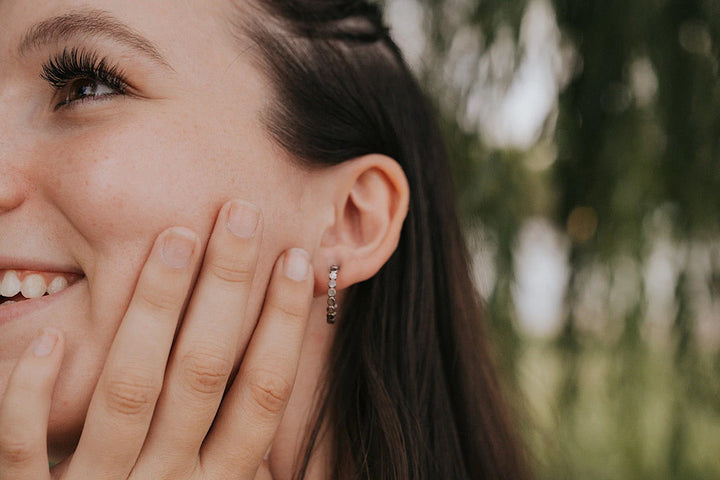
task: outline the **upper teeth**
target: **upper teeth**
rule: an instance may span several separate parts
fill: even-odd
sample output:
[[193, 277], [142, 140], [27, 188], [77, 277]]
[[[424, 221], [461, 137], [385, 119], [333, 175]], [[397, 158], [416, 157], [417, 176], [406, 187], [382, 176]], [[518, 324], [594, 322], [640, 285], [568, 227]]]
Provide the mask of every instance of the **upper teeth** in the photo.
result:
[[0, 283], [0, 295], [4, 297], [13, 297], [20, 293], [24, 297], [28, 299], [42, 297], [45, 293], [52, 294], [57, 293], [67, 288], [69, 282], [65, 276], [53, 274], [54, 276], [48, 286], [46, 279], [47, 274], [34, 273], [26, 275], [22, 281], [21, 281], [17, 272], [13, 270], [8, 270], [4, 274]]

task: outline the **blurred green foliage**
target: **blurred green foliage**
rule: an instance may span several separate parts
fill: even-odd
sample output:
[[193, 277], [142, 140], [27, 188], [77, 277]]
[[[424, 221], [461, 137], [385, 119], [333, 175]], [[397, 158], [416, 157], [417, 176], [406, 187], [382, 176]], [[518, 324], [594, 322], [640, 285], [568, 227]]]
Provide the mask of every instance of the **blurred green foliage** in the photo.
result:
[[[460, 208], [470, 236], [480, 235], [477, 245], [491, 244], [493, 280], [484, 297], [500, 363], [521, 410], [529, 413], [520, 419], [537, 462], [539, 479], [720, 479], [720, 138], [720, 1], [708, 0], [415, 0], [425, 11], [423, 28], [428, 38], [417, 72], [436, 100], [454, 164]], [[562, 235], [568, 271], [559, 327], [550, 335], [536, 337], [522, 330], [518, 321], [515, 289], [519, 237], [528, 220], [541, 218]], [[538, 5], [551, 8], [556, 36], [546, 35], [549, 62], [553, 63], [557, 90], [536, 136], [525, 145], [499, 142], [487, 133], [493, 126], [493, 107], [510, 94], [534, 45], [528, 13]], [[664, 298], [657, 298], [657, 282], [666, 286]], [[663, 279], [653, 265], [665, 266]]]

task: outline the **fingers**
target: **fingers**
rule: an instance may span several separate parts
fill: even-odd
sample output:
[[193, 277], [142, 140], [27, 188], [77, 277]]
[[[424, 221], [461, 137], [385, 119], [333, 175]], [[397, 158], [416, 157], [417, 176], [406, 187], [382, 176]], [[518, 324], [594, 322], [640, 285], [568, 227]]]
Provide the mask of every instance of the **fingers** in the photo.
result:
[[[288, 250], [276, 263], [257, 330], [255, 319], [245, 317], [262, 235], [262, 219], [257, 208], [243, 202], [230, 202], [220, 211], [180, 329], [173, 345], [177, 323], [188, 295], [200, 253], [197, 237], [185, 228], [172, 228], [159, 236], [142, 271], [133, 298], [115, 338], [91, 402], [81, 440], [66, 470], [68, 478], [125, 478], [131, 473], [139, 478], [177, 478], [184, 473], [209, 473], [209, 478], [253, 478], [271, 441], [291, 392], [312, 297], [312, 272], [307, 252], [297, 249]], [[228, 394], [223, 397], [237, 352], [243, 350], [252, 334], [238, 377]]]
[[50, 478], [47, 450], [47, 429], [53, 389], [60, 367], [64, 347], [62, 334], [56, 330], [48, 328], [43, 331], [39, 337], [34, 340], [19, 360], [9, 380], [4, 398], [0, 407], [0, 480], [41, 480]]
[[221, 210], [208, 245], [203, 264], [184, 319], [182, 328], [175, 342], [165, 381], [165, 387], [161, 395], [146, 444], [135, 471], [154, 479], [160, 468], [166, 470], [168, 465], [157, 464], [158, 452], [173, 452], [170, 457], [164, 455], [166, 464], [174, 457], [178, 468], [182, 469], [189, 459], [196, 460], [201, 445], [215, 417], [237, 354], [240, 336], [248, 338], [256, 325], [255, 318], [246, 318], [245, 313], [256, 265], [262, 232], [262, 219], [258, 208], [244, 202], [229, 202]]
[[213, 426], [202, 449], [200, 459], [204, 471], [210, 473], [211, 478], [248, 478], [253, 478], [275, 434], [293, 387], [312, 297], [312, 271], [307, 253], [299, 249], [291, 249], [284, 254], [275, 266], [268, 290], [262, 314], [244, 357], [238, 375], [226, 396]]
[[200, 249], [197, 236], [188, 229], [176, 227], [167, 230], [159, 236], [141, 273], [132, 299], [114, 340], [90, 405], [81, 439], [68, 468], [69, 478], [126, 478], [135, 463], [144, 441], [163, 382], [163, 376], [177, 323], [191, 284]]
[[253, 480], [273, 480], [273, 478], [269, 465], [268, 461], [263, 461], [258, 470]]

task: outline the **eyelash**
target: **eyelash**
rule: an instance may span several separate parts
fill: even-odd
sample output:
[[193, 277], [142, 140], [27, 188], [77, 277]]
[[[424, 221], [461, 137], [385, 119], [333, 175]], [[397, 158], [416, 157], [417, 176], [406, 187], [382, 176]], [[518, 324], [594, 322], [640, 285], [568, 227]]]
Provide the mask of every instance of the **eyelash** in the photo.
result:
[[[124, 75], [119, 67], [110, 63], [106, 58], [102, 58], [93, 52], [83, 51], [77, 48], [64, 49], [61, 53], [51, 57], [42, 67], [41, 77], [53, 87], [61, 101], [55, 105], [55, 109], [77, 102], [82, 102], [95, 99], [96, 100], [106, 97], [126, 94], [130, 84], [124, 79]], [[70, 92], [62, 93], [77, 80], [87, 80], [110, 87], [115, 93], [96, 96], [86, 96], [75, 99], [69, 99]]]

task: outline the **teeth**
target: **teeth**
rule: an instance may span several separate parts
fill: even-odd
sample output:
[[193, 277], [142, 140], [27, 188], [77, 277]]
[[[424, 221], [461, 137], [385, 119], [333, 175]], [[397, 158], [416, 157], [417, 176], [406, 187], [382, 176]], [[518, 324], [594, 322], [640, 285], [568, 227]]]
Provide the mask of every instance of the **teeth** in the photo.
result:
[[[20, 293], [27, 299], [38, 298], [44, 296], [46, 292], [51, 295], [66, 289], [71, 281], [67, 276], [37, 273], [32, 273], [28, 272], [22, 281], [20, 279], [22, 272], [20, 274], [14, 270], [9, 270], [2, 273], [0, 270], [0, 296], [8, 298], [12, 298]], [[52, 279], [49, 284], [47, 282]]]
[[47, 293], [51, 295], [59, 292], [68, 287], [68, 283], [67, 279], [61, 276], [56, 276], [47, 287]]
[[42, 297], [47, 292], [47, 285], [42, 275], [36, 274], [27, 275], [22, 282], [21, 292], [24, 297], [29, 299]]
[[20, 293], [21, 289], [21, 283], [15, 271], [10, 270], [6, 272], [0, 284], [0, 295], [7, 297], [12, 297]]

